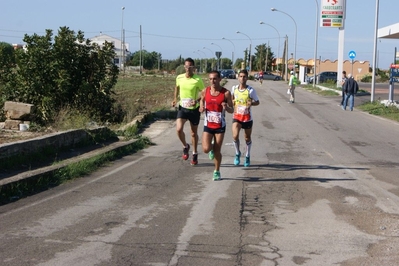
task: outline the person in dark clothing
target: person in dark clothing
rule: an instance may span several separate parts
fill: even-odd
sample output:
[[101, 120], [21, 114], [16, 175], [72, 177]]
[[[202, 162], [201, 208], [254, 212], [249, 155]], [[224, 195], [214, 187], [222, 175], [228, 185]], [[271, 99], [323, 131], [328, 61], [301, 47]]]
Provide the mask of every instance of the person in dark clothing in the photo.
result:
[[354, 96], [357, 92], [359, 87], [358, 88], [358, 84], [351, 74], [348, 74], [348, 78], [344, 84], [343, 86], [343, 90], [345, 94], [345, 98], [342, 107], [343, 110], [346, 110], [346, 108], [349, 98], [349, 103], [350, 111], [353, 111], [354, 103]]
[[345, 82], [348, 78], [347, 79], [346, 71], [343, 71], [342, 74], [343, 75], [342, 78], [341, 85], [342, 91], [342, 95], [341, 104], [340, 102], [339, 106], [343, 106], [344, 101], [345, 99], [344, 86]]

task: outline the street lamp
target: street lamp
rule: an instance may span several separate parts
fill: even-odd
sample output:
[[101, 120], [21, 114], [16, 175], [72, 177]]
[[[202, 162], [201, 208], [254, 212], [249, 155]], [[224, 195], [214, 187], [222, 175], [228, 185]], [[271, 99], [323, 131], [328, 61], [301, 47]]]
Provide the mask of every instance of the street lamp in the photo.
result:
[[120, 60], [120, 67], [122, 67], [124, 71], [124, 62], [123, 63], [124, 57], [124, 36], [123, 19], [124, 11], [125, 7], [122, 7], [122, 18], [121, 35], [121, 42], [120, 57], [121, 57]]
[[232, 69], [234, 66], [234, 59], [235, 47], [234, 43], [230, 40], [224, 37], [222, 37], [223, 40], [227, 40], [228, 41], [233, 45], [232, 60]]
[[[206, 47], [203, 47], [203, 49], [205, 49], [211, 52], [211, 55], [214, 54], [212, 50]], [[212, 59], [211, 68], [212, 66], [213, 61]]]
[[[218, 62], [217, 61], [218, 68], [217, 66], [218, 71], [220, 68], [220, 64], [221, 58], [217, 58]], [[214, 45], [220, 48], [220, 51], [222, 55], [222, 48], [220, 46], [215, 43], [211, 43], [211, 45]]]
[[277, 11], [282, 13], [290, 17], [293, 21], [295, 25], [295, 40], [294, 57], [294, 72], [295, 70], [296, 59], [296, 55], [297, 39], [297, 24], [293, 17], [287, 13], [276, 9], [275, 8], [271, 8], [271, 11]]
[[238, 34], [242, 34], [246, 36], [250, 41], [249, 52], [249, 73], [251, 73], [252, 68], [251, 64], [252, 66], [251, 52], [252, 42], [251, 38], [247, 35], [239, 31], [235, 32]]
[[[278, 35], [278, 54], [277, 58], [279, 58], [280, 52], [280, 35], [278, 30], [273, 26], [267, 23], [265, 23], [262, 21], [260, 21], [260, 25], [261, 24], [267, 25], [275, 29]], [[277, 59], [276, 61], [277, 66], [278, 68]]]
[[198, 49], [197, 51], [204, 54], [205, 62], [205, 69], [203, 69], [203, 73], [205, 71], [206, 73], [207, 69], [207, 62], [206, 53], [203, 51]]
[[201, 58], [203, 56], [196, 51], [193, 51], [193, 53], [195, 53], [200, 56], [199, 59], [200, 59], [200, 63], [199, 72], [202, 73], [201, 68], [202, 61]]
[[319, 11], [319, 7], [318, 2], [319, 1], [315, 0], [316, 6], [316, 18], [315, 35], [315, 40], [314, 57], [314, 74], [313, 83], [313, 87], [315, 87], [316, 81], [316, 64], [317, 52], [318, 34], [318, 30], [319, 24], [318, 26], [319, 20], [318, 21]]

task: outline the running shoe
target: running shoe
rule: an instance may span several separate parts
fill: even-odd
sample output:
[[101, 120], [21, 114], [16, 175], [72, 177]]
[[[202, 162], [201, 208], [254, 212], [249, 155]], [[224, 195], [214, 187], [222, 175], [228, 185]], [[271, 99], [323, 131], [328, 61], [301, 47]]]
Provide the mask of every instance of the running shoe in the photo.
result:
[[213, 181], [217, 181], [221, 180], [221, 176], [220, 171], [216, 171], [216, 169], [213, 174]]
[[189, 152], [190, 146], [188, 143], [187, 145], [183, 150], [183, 154], [182, 156], [183, 160], [187, 160], [189, 157]]
[[236, 154], [235, 157], [234, 161], [234, 165], [236, 165], [236, 166], [240, 164], [240, 160], [241, 152], [238, 153], [240, 154]]
[[245, 157], [244, 167], [249, 167], [250, 165], [250, 157]]
[[190, 163], [192, 165], [197, 165], [198, 163], [198, 154], [193, 154], [192, 157], [192, 159]]
[[213, 160], [214, 158], [214, 153], [212, 149], [208, 154], [210, 160]]

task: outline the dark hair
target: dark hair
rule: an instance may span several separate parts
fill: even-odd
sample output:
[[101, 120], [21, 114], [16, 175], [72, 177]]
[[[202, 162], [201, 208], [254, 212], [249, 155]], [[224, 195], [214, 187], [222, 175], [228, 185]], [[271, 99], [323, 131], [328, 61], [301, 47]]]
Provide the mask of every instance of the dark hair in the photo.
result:
[[240, 69], [239, 74], [243, 73], [244, 74], [248, 77], [248, 71], [245, 69], [242, 70], [241, 71]]
[[185, 59], [185, 62], [190, 62], [194, 67], [195, 64], [193, 59], [189, 57]]
[[218, 78], [222, 77], [221, 76], [220, 72], [216, 70], [211, 70], [213, 71], [209, 72], [209, 74], [217, 74]]
[[346, 71], [342, 71], [342, 74], [346, 74]]

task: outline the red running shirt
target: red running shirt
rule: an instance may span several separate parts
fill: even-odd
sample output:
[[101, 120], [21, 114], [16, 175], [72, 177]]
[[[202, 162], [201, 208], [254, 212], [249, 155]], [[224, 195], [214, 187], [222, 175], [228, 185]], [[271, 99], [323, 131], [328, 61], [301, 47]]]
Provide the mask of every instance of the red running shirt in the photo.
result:
[[211, 88], [207, 86], [205, 93], [205, 113], [204, 126], [208, 126], [206, 127], [213, 129], [218, 129], [222, 128], [226, 126], [225, 116], [225, 112], [221, 104], [226, 101], [225, 100], [225, 93], [228, 89], [222, 88], [218, 96], [212, 96], [211, 93]]

